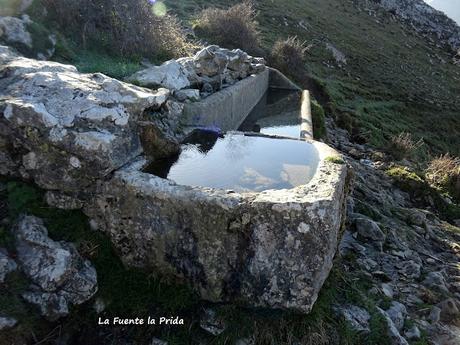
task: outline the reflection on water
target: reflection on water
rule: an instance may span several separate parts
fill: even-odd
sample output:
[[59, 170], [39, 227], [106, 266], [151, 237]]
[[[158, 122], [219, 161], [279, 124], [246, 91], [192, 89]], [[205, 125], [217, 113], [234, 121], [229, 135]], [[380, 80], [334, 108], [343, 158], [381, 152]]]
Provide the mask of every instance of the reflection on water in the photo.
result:
[[293, 91], [269, 89], [238, 129], [241, 131], [250, 132], [259, 132], [265, 134], [291, 137], [296, 138], [300, 138], [300, 125], [301, 121], [300, 116], [300, 93]]
[[285, 189], [308, 183], [315, 173], [320, 158], [316, 148], [308, 142], [286, 139], [276, 139], [232, 133], [222, 137], [212, 132], [196, 131], [184, 145], [180, 155], [167, 160], [157, 161], [148, 168], [147, 172], [172, 180], [181, 185], [209, 187], [242, 191], [261, 191], [271, 189]]

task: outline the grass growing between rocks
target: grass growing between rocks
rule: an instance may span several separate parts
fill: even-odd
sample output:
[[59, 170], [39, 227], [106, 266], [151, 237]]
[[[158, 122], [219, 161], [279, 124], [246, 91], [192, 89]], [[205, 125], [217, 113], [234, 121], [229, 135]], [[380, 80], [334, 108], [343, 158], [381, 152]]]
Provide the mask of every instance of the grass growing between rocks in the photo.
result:
[[[51, 340], [58, 338], [59, 334], [68, 334], [78, 342], [91, 344], [87, 339], [94, 339], [94, 345], [106, 341], [114, 341], [117, 336], [145, 342], [155, 336], [172, 344], [190, 344], [203, 339], [212, 344], [233, 344], [238, 339], [255, 336], [257, 344], [295, 344], [297, 340], [304, 344], [347, 344], [351, 345], [368, 344], [382, 345], [384, 325], [378, 315], [372, 312], [375, 302], [364, 295], [369, 287], [366, 280], [343, 273], [339, 260], [325, 284], [310, 315], [303, 315], [271, 310], [251, 310], [234, 305], [210, 305], [199, 300], [195, 293], [183, 285], [146, 274], [142, 270], [125, 269], [105, 235], [88, 227], [88, 219], [79, 211], [67, 211], [50, 208], [44, 204], [42, 191], [31, 185], [15, 181], [9, 181], [0, 197], [7, 200], [10, 220], [14, 221], [21, 213], [31, 214], [44, 219], [51, 239], [74, 242], [80, 253], [91, 261], [97, 270], [99, 289], [96, 298], [102, 299], [106, 305], [106, 310], [98, 316], [93, 308], [94, 299], [83, 305], [74, 307], [70, 316], [54, 324], [42, 320], [35, 309], [22, 301], [20, 294], [28, 288], [28, 281], [18, 272], [9, 275], [6, 287], [7, 293], [0, 296], [0, 312], [18, 318], [21, 323], [13, 334], [38, 341], [47, 337]], [[145, 317], [150, 316], [179, 316], [184, 318], [185, 326], [159, 326], [105, 328], [97, 325], [98, 317]], [[355, 333], [336, 313], [332, 306], [345, 301], [365, 307], [372, 313], [371, 334], [365, 335]], [[221, 335], [214, 337], [200, 329], [198, 323], [200, 313], [205, 306], [213, 307], [224, 320], [227, 327]], [[0, 231], [0, 245], [12, 251], [14, 247], [14, 238], [4, 226]]]
[[142, 69], [143, 67], [139, 59], [128, 59], [120, 57], [116, 57], [93, 51], [83, 51], [72, 61], [80, 72], [85, 73], [93, 73], [98, 72], [117, 79], [122, 80], [126, 77]]
[[454, 202], [445, 201], [450, 196], [446, 193], [442, 194], [441, 191], [429, 185], [423, 174], [415, 172], [406, 167], [398, 166], [394, 166], [386, 171], [387, 175], [392, 178], [396, 186], [410, 195], [412, 199], [422, 207], [430, 207], [434, 205], [438, 214], [442, 219], [450, 221], [460, 218], [460, 206]]
[[[113, 249], [109, 240], [100, 232], [94, 231], [89, 228], [87, 219], [80, 211], [71, 211], [59, 210], [47, 207], [43, 202], [43, 196], [41, 191], [30, 185], [20, 182], [8, 182], [5, 197], [8, 201], [9, 211], [12, 222], [22, 213], [34, 215], [45, 220], [49, 235], [52, 239], [73, 242], [77, 247], [80, 253], [91, 261], [95, 267], [98, 275], [99, 290], [96, 296], [101, 298], [107, 306], [102, 316], [137, 317], [183, 315], [184, 319], [196, 307], [198, 300], [195, 294], [185, 286], [174, 282], [166, 282], [160, 278], [147, 275], [143, 271], [125, 268]], [[12, 275], [6, 285], [9, 293], [0, 297], [0, 311], [25, 321], [26, 329], [19, 328], [28, 336], [32, 330], [36, 335], [37, 339], [46, 335], [41, 332], [52, 326], [44, 327], [35, 309], [21, 301], [20, 294], [28, 287], [23, 277]], [[90, 332], [97, 332], [97, 316], [92, 307], [92, 301], [84, 305], [76, 307], [70, 317], [61, 322], [60, 327], [66, 331], [82, 337], [82, 341], [91, 338]], [[0, 245], [12, 250], [14, 241], [13, 236], [4, 228], [0, 228]], [[173, 330], [175, 334], [188, 331], [187, 327]], [[167, 332], [172, 332], [172, 330], [162, 327]], [[37, 326], [34, 322], [40, 322], [40, 327]]]
[[[342, 271], [342, 262], [338, 260], [320, 293], [311, 313], [306, 315], [269, 310], [250, 310], [236, 306], [224, 306], [218, 307], [218, 313], [226, 322], [229, 326], [226, 331], [217, 337], [213, 343], [221, 345], [228, 344], [234, 344], [236, 340], [242, 338], [251, 339], [251, 335], [256, 339], [255, 344], [274, 345], [291, 345], [296, 344], [311, 345], [325, 344], [362, 345], [386, 345], [391, 343], [386, 334], [387, 329], [385, 321], [376, 310], [378, 301], [372, 296], [366, 296], [371, 283], [366, 279], [347, 274]], [[345, 320], [340, 317], [334, 307], [343, 303], [351, 303], [369, 310], [371, 315], [370, 334], [364, 334], [354, 331]]]

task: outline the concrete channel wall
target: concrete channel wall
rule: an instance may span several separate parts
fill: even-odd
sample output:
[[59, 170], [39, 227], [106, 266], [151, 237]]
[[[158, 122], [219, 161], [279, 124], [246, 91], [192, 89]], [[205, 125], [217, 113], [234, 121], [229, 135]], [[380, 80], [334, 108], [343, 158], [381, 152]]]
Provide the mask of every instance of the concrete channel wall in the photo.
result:
[[[229, 87], [218, 92], [199, 102], [185, 104], [183, 113], [185, 125], [191, 127], [213, 127], [218, 128], [223, 131], [233, 130], [237, 129], [263, 97], [269, 87], [278, 89], [289, 90], [301, 90], [298, 86], [277, 70], [272, 68], [267, 68], [264, 72], [249, 77]], [[311, 110], [310, 95], [307, 90], [303, 90], [302, 95], [300, 108], [301, 126], [301, 138], [308, 140], [313, 140], [313, 131]]]
[[261, 73], [248, 77], [231, 86], [216, 93], [199, 102], [186, 104], [183, 113], [185, 125], [197, 127], [219, 127], [222, 131], [233, 130], [238, 127], [256, 105], [268, 89], [269, 83], [269, 71], [268, 69]]

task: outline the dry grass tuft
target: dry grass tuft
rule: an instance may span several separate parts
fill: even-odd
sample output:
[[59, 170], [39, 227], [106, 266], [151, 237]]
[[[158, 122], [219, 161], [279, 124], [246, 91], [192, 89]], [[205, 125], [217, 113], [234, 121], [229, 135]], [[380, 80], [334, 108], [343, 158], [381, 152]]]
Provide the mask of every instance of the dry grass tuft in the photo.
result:
[[46, 8], [49, 19], [57, 23], [60, 29], [69, 34], [85, 48], [104, 48], [113, 54], [124, 56], [139, 56], [154, 57], [158, 59], [162, 59], [183, 56], [190, 52], [192, 45], [187, 39], [179, 22], [176, 18], [165, 13], [155, 14], [151, 2], [144, 0], [128, 0], [124, 1], [110, 0], [41, 0], [42, 5]]
[[258, 26], [255, 19], [257, 14], [252, 1], [244, 1], [227, 9], [221, 9], [213, 7], [207, 8], [197, 15], [195, 22], [194, 29], [197, 34], [212, 43], [223, 47], [232, 49], [236, 48], [240, 48], [252, 54], [259, 55], [261, 51], [260, 46], [260, 34], [258, 30]]
[[400, 160], [404, 158], [407, 158], [414, 154], [416, 150], [420, 148], [423, 144], [423, 140], [414, 141], [411, 134], [406, 132], [403, 132], [398, 135], [392, 137], [388, 145], [387, 149], [388, 153], [392, 155], [396, 160]]
[[460, 158], [451, 156], [448, 154], [446, 154], [432, 160], [426, 170], [426, 178], [430, 183], [436, 187], [446, 191], [450, 193], [454, 197], [460, 201]]
[[305, 73], [304, 62], [305, 64], [305, 56], [311, 46], [301, 41], [295, 36], [282, 40], [276, 41], [270, 54], [270, 61], [271, 65], [277, 68], [282, 72], [288, 75], [298, 75], [303, 76]]

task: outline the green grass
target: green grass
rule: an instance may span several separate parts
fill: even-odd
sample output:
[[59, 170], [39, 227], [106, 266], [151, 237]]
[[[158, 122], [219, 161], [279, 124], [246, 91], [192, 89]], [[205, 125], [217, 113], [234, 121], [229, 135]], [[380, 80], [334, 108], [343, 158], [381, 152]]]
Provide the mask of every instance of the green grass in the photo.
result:
[[315, 140], [324, 139], [326, 136], [325, 112], [323, 108], [316, 100], [312, 100], [311, 103], [312, 120], [314, 136]]
[[122, 80], [126, 77], [129, 76], [143, 68], [139, 60], [134, 59], [134, 60], [118, 57], [113, 57], [103, 53], [92, 51], [84, 51], [76, 55], [74, 59], [70, 61], [75, 65], [80, 72], [89, 73], [99, 72], [114, 78]]
[[[320, 81], [331, 102], [332, 108], [349, 113], [370, 143], [383, 148], [392, 136], [404, 131], [412, 133], [415, 139], [423, 138], [432, 152], [449, 152], [460, 156], [460, 119], [458, 111], [460, 107], [460, 69], [449, 63], [436, 62], [437, 55], [445, 61], [450, 61], [450, 54], [433, 46], [396, 23], [384, 17], [378, 24], [374, 18], [353, 8], [351, 3], [334, 0], [292, 0], [282, 1], [262, 0], [256, 2], [263, 46], [268, 51], [277, 39], [295, 35], [302, 41], [315, 44], [308, 54], [305, 67], [310, 76]], [[230, 5], [229, 1], [219, 0], [165, 0], [171, 12], [191, 23], [194, 13], [210, 5], [226, 7]], [[329, 41], [346, 55], [348, 63], [344, 68], [335, 67], [330, 53], [324, 47], [321, 41]], [[330, 68], [324, 65], [325, 60], [335, 68]], [[301, 26], [309, 26], [307, 31]]]
[[410, 170], [406, 167], [398, 166], [394, 166], [386, 171], [387, 175], [393, 178], [395, 185], [402, 190], [410, 194], [413, 198], [415, 200], [421, 203], [420, 207], [429, 207], [427, 200], [433, 200], [440, 217], [445, 220], [452, 221], [460, 218], [460, 205], [446, 202], [443, 195], [437, 189], [432, 187], [427, 183], [422, 175]]
[[[88, 220], [80, 211], [67, 211], [50, 208], [44, 204], [42, 191], [33, 186], [22, 182], [10, 181], [4, 194], [0, 196], [8, 200], [10, 214], [13, 220], [23, 213], [35, 215], [43, 219], [52, 239], [74, 242], [80, 253], [91, 260], [98, 273], [99, 290], [96, 296], [102, 298], [107, 305], [103, 316], [144, 317], [151, 315], [179, 315], [185, 319], [186, 325], [181, 327], [143, 327], [125, 330], [132, 338], [142, 341], [149, 337], [156, 336], [173, 344], [189, 344], [192, 339], [205, 338], [214, 344], [231, 344], [237, 339], [255, 334], [262, 344], [289, 344], [290, 339], [299, 339], [305, 342], [318, 334], [340, 340], [340, 344], [385, 344], [372, 342], [372, 339], [385, 339], [385, 335], [381, 333], [380, 320], [373, 315], [372, 333], [368, 336], [357, 334], [340, 318], [334, 312], [333, 305], [340, 303], [352, 303], [368, 308], [371, 312], [376, 304], [366, 293], [371, 283], [364, 277], [356, 277], [344, 274], [339, 268], [335, 268], [326, 282], [311, 313], [304, 315], [280, 311], [247, 309], [236, 305], [212, 305], [226, 322], [227, 328], [223, 334], [215, 338], [203, 333], [196, 322], [203, 306], [208, 304], [199, 300], [196, 294], [184, 285], [147, 274], [141, 270], [125, 268], [115, 252], [108, 238], [100, 232], [91, 230], [88, 225]], [[20, 327], [17, 331], [29, 335], [32, 330], [39, 340], [56, 326], [42, 320], [35, 309], [22, 301], [19, 294], [27, 289], [28, 283], [20, 273], [8, 276], [7, 292], [0, 297], [0, 311], [24, 320], [25, 328]], [[81, 333], [86, 337], [97, 332], [97, 317], [90, 302], [73, 308], [71, 316], [61, 322], [62, 329], [76, 337]], [[12, 236], [4, 229], [0, 229], [0, 244], [12, 248]], [[339, 267], [341, 262], [337, 262], [335, 267]]]
[[[198, 301], [196, 294], [184, 285], [169, 281], [165, 281], [160, 277], [154, 277], [140, 270], [125, 268], [112, 246], [108, 238], [100, 232], [91, 230], [88, 225], [88, 220], [80, 211], [69, 211], [50, 208], [43, 203], [43, 193], [33, 186], [20, 182], [7, 182], [7, 198], [11, 217], [15, 219], [22, 213], [34, 215], [44, 219], [51, 239], [73, 242], [78, 248], [80, 253], [90, 259], [97, 271], [99, 289], [97, 295], [102, 298], [107, 305], [105, 315], [109, 316], [138, 317], [147, 317], [156, 308], [161, 315], [190, 315], [197, 305]], [[10, 281], [14, 288], [8, 287], [9, 293], [0, 297], [0, 311], [16, 316], [22, 320], [27, 313], [31, 315], [28, 327], [36, 328], [41, 322], [33, 308], [24, 304], [18, 294], [28, 287], [23, 283], [16, 287], [21, 280], [13, 276]], [[91, 302], [75, 308], [76, 312], [64, 323], [66, 327], [80, 328], [84, 326], [93, 329], [96, 325], [97, 317], [91, 307]], [[0, 246], [4, 245], [12, 249], [12, 235], [3, 228], [0, 228]], [[182, 330], [188, 337], [188, 330], [185, 326]], [[37, 334], [41, 334], [40, 329], [36, 329]]]
[[345, 163], [342, 157], [338, 156], [329, 156], [325, 158], [325, 161], [328, 162], [336, 164], [343, 164]]

